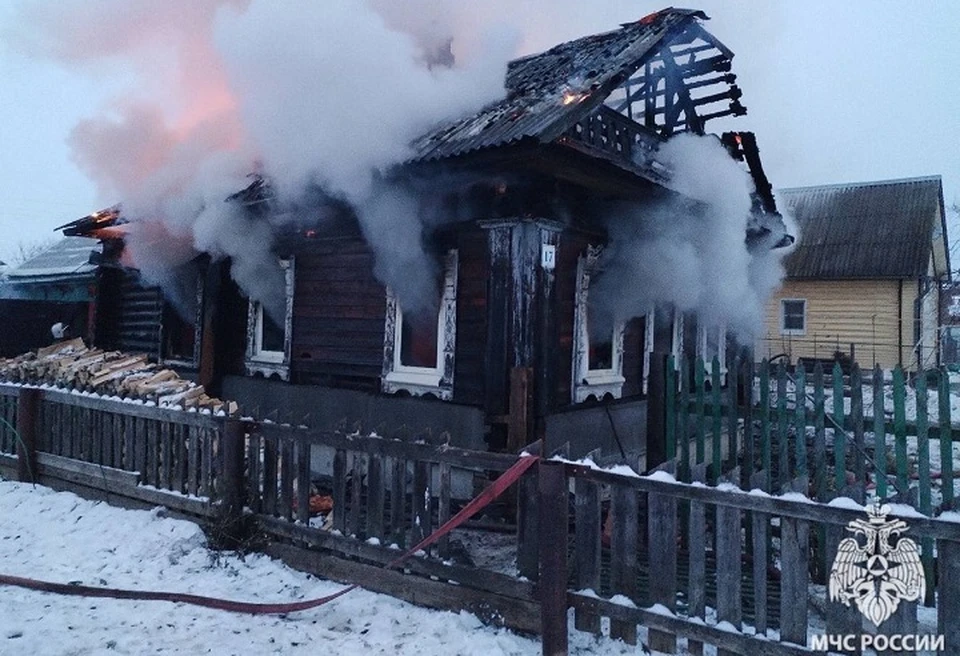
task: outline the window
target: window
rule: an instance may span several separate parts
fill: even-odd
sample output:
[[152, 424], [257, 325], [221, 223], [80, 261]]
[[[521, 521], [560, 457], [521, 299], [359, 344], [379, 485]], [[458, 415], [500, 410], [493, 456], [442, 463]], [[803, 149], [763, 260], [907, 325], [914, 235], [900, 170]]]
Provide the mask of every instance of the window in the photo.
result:
[[456, 250], [450, 250], [446, 257], [442, 294], [436, 320], [405, 316], [393, 290], [387, 289], [382, 390], [388, 393], [406, 392], [414, 396], [431, 395], [444, 400], [452, 399], [456, 329], [456, 300], [458, 257]]
[[806, 311], [804, 299], [783, 299], [781, 302], [781, 334], [786, 335], [804, 335], [806, 330]]
[[289, 377], [289, 370], [294, 283], [294, 261], [290, 258], [278, 262], [285, 274], [285, 299], [283, 316], [274, 316], [264, 308], [262, 303], [251, 300], [248, 307], [248, 328], [246, 362], [247, 374], [259, 374], [269, 377], [275, 376], [287, 381]]
[[712, 376], [712, 366], [713, 358], [717, 357], [720, 367], [721, 381], [725, 384], [725, 378], [727, 370], [726, 363], [726, 326], [707, 326], [698, 321], [697, 332], [697, 357], [703, 361], [707, 380]]
[[624, 322], [619, 322], [608, 331], [597, 335], [591, 330], [588, 315], [588, 297], [590, 277], [602, 250], [602, 247], [588, 247], [587, 253], [578, 261], [574, 324], [573, 403], [579, 403], [591, 398], [601, 399], [608, 396], [619, 398], [622, 394], [622, 389], [625, 379], [622, 373], [624, 329]]

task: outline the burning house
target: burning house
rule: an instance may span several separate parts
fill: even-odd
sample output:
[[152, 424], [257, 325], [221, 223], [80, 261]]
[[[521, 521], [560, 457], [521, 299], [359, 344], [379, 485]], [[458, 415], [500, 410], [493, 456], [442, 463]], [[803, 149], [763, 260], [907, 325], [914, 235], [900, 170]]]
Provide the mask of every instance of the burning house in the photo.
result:
[[[440, 440], [475, 448], [516, 449], [544, 434], [552, 444], [570, 441], [575, 452], [601, 451], [633, 460], [645, 451], [648, 421], [655, 432], [658, 419], [646, 410], [661, 396], [666, 354], [684, 349], [701, 357], [725, 356], [728, 339], [723, 316], [702, 299], [683, 298], [683, 284], [651, 246], [682, 229], [683, 249], [697, 255], [719, 220], [708, 196], [685, 191], [671, 144], [700, 135], [697, 148], [723, 157], [717, 168], [731, 167], [752, 183], [731, 211], [732, 239], [719, 250], [743, 252], [743, 267], [792, 241], [775, 207], [752, 133], [727, 133], [720, 139], [704, 136], [711, 120], [746, 114], [731, 66], [732, 52], [702, 27], [703, 13], [670, 8], [608, 32], [574, 40], [509, 63], [505, 97], [472, 114], [436, 127], [413, 142], [408, 160], [382, 174], [372, 207], [359, 208], [318, 188], [309, 200], [286, 201], [263, 176], [226, 201], [241, 220], [270, 226], [277, 293], [252, 299], [230, 276], [231, 259], [202, 254], [179, 264], [174, 285], [149, 284], [124, 258], [124, 219], [118, 212], [87, 217], [65, 227], [65, 233], [100, 237], [105, 245], [100, 264], [110, 270], [101, 283], [96, 304], [96, 340], [106, 346], [148, 353], [189, 373], [221, 396], [237, 400], [246, 411], [281, 420]], [[358, 214], [416, 212], [422, 234], [399, 229], [376, 235]], [[392, 242], [417, 241], [425, 257], [389, 256]], [[714, 284], [722, 274], [706, 270], [700, 275]]]

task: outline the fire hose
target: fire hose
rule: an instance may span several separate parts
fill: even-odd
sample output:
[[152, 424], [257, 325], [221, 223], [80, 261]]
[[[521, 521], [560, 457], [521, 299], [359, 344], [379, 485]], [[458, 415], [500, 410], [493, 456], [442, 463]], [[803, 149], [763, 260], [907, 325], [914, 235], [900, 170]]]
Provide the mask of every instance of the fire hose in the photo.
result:
[[[247, 614], [277, 614], [301, 611], [324, 605], [358, 588], [361, 584], [352, 584], [327, 596], [295, 602], [281, 603], [263, 603], [241, 602], [184, 593], [128, 590], [49, 582], [4, 574], [0, 574], [0, 585], [10, 585], [40, 591], [66, 595], [134, 600], [156, 600], [187, 604]], [[472, 517], [502, 494], [539, 460], [537, 456], [525, 455], [490, 484], [483, 492], [473, 499], [456, 514], [431, 534], [386, 565], [386, 569], [395, 568], [420, 551], [428, 547]]]

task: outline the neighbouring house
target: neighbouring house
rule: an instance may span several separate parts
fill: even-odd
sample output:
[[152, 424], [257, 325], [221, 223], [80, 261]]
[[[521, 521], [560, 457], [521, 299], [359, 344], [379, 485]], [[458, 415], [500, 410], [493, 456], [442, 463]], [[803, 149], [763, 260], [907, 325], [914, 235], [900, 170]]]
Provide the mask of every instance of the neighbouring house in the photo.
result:
[[913, 371], [940, 364], [940, 340], [938, 334], [941, 283], [951, 279], [941, 177], [929, 177], [785, 189], [778, 194], [797, 222], [800, 238], [795, 250], [785, 258], [786, 280], [768, 305], [765, 332], [756, 350], [757, 357], [774, 357], [784, 353], [792, 359], [857, 361], [863, 366], [891, 368], [899, 364]]
[[[553, 445], [569, 441], [574, 455], [600, 448], [603, 454], [632, 460], [659, 447], [648, 447], [646, 433], [660, 434], [665, 356], [686, 346], [702, 358], [723, 357], [727, 339], [722, 328], [706, 329], [668, 307], [652, 308], [648, 314], [592, 336], [587, 317], [589, 282], [609, 236], [594, 208], [600, 204], [678, 196], [666, 187], [670, 171], [656, 158], [660, 145], [681, 131], [703, 134], [708, 120], [745, 114], [731, 68], [732, 52], [702, 27], [703, 13], [670, 8], [607, 33], [585, 37], [509, 64], [505, 99], [424, 135], [412, 144], [414, 157], [388, 174], [392, 182], [415, 191], [421, 207], [451, 217], [424, 238], [437, 269], [436, 316], [424, 321], [406, 315], [396, 294], [375, 276], [375, 253], [351, 209], [329, 200], [322, 208], [323, 222], [306, 218], [276, 224], [274, 249], [285, 283], [285, 297], [272, 312], [246, 297], [229, 275], [230, 261], [199, 256], [174, 277], [183, 282], [174, 303], [123, 263], [123, 219], [118, 213], [92, 215], [66, 226], [66, 233], [99, 236], [104, 242], [104, 277], [96, 330], [98, 342], [151, 353], [191, 371], [217, 395], [239, 401], [246, 412], [276, 420], [412, 436], [475, 448], [516, 449], [545, 434]], [[763, 249], [789, 244], [751, 133], [727, 133], [722, 141], [734, 158], [745, 162], [756, 182], [755, 210], [743, 238]], [[249, 187], [229, 199], [254, 219], [278, 211], [269, 181], [257, 177]]]
[[940, 328], [941, 350], [941, 363], [953, 367], [960, 365], [960, 284], [951, 281], [944, 284], [940, 293]]
[[90, 263], [91, 254], [100, 250], [98, 240], [81, 237], [66, 237], [17, 266], [8, 268], [0, 280], [0, 356], [6, 357], [51, 344], [54, 338], [51, 329], [55, 324], [61, 324], [68, 335], [90, 338], [98, 281], [98, 267]]

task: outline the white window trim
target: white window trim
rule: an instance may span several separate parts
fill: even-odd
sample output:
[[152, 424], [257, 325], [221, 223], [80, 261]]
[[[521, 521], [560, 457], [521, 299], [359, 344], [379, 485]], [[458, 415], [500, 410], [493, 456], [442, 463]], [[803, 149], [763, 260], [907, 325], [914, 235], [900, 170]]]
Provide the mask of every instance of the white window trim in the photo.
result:
[[[715, 356], [719, 359], [721, 381], [725, 384], [726, 380], [727, 367], [726, 358], [726, 325], [706, 327], [702, 322], [698, 322], [697, 329], [697, 336], [696, 357], [703, 361], [707, 379], [709, 380], [712, 375], [712, 365], [713, 357]], [[716, 345], [716, 354], [709, 347], [708, 339], [709, 333], [716, 331], [717, 340]]]
[[574, 361], [572, 386], [574, 403], [581, 403], [592, 397], [599, 400], [609, 395], [615, 398], [620, 398], [625, 380], [623, 373], [623, 360], [625, 323], [621, 321], [614, 326], [611, 338], [611, 365], [609, 369], [591, 370], [589, 364], [589, 355], [588, 298], [591, 273], [602, 251], [602, 247], [589, 246], [585, 255], [580, 257], [578, 261], [574, 324]]
[[642, 393], [647, 395], [649, 388], [650, 364], [654, 350], [654, 336], [655, 306], [651, 306], [645, 317], [645, 326], [644, 345]]
[[284, 351], [266, 351], [261, 348], [263, 335], [263, 321], [264, 311], [261, 303], [253, 300], [248, 301], [248, 327], [245, 366], [248, 375], [261, 374], [266, 377], [277, 376], [283, 380], [289, 380], [289, 370], [292, 339], [292, 328], [294, 285], [294, 257], [278, 261], [284, 272], [285, 283]]
[[436, 367], [414, 367], [401, 364], [403, 314], [395, 294], [391, 289], [387, 288], [382, 389], [386, 393], [405, 391], [414, 396], [432, 395], [444, 400], [451, 400], [453, 396], [453, 383], [456, 340], [456, 301], [458, 274], [458, 251], [452, 248], [446, 255], [443, 291], [437, 319], [437, 342]]
[[[785, 298], [780, 299], [779, 316], [779, 326], [781, 335], [801, 336], [806, 335], [806, 330], [808, 323], [807, 300], [804, 298]], [[785, 304], [788, 302], [803, 302], [803, 329], [787, 329], [785, 326]]]
[[671, 353], [673, 357], [674, 366], [675, 370], [679, 371], [681, 367], [682, 358], [684, 354], [684, 317], [682, 312], [678, 309], [673, 309], [672, 326]]

